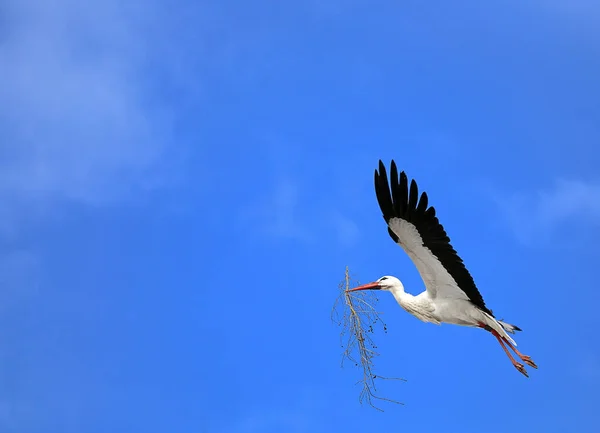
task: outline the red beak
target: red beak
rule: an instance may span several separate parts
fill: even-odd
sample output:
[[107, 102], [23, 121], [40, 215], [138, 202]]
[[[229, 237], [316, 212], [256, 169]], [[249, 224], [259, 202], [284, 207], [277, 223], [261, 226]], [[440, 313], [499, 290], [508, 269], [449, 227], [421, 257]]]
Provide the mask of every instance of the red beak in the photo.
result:
[[373, 282], [348, 290], [346, 291], [349, 292], [361, 290], [376, 290], [380, 289], [379, 284], [378, 282]]

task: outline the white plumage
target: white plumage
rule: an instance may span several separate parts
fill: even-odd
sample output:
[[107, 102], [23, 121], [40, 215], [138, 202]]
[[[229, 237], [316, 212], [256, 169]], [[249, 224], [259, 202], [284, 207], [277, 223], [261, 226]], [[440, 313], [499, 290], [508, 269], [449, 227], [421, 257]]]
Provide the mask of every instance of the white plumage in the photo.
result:
[[534, 368], [538, 368], [530, 357], [522, 354], [516, 348], [516, 342], [509, 335], [521, 330], [517, 326], [498, 320], [487, 307], [469, 272], [451, 245], [450, 240], [435, 214], [435, 209], [428, 206], [428, 198], [426, 192], [419, 197], [416, 182], [412, 180], [409, 187], [407, 176], [403, 171], [398, 175], [395, 162], [391, 161], [390, 180], [389, 184], [384, 164], [379, 160], [379, 172], [375, 170], [375, 188], [378, 202], [388, 227], [388, 233], [396, 243], [402, 247], [416, 266], [424, 282], [426, 290], [416, 296], [406, 293], [400, 280], [392, 276], [384, 276], [374, 282], [355, 288], [350, 291], [373, 289], [390, 291], [401, 307], [422, 321], [437, 324], [446, 323], [485, 329], [494, 335], [516, 368], [527, 377], [528, 375], [523, 365], [515, 360], [506, 347], [507, 344], [522, 361]]

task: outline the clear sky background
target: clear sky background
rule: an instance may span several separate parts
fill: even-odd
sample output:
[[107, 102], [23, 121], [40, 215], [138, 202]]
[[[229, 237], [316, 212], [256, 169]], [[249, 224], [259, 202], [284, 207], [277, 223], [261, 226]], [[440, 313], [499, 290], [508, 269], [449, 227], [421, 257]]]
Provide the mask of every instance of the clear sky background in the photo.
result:
[[[8, 433], [190, 432], [214, 433], [380, 431], [449, 432], [595, 432], [599, 431], [600, 339], [598, 332], [600, 211], [600, 7], [588, 0], [455, 1], [445, 2], [350, 0], [156, 2], [7, 0], [0, 5], [0, 431]], [[373, 172], [380, 158], [388, 165], [391, 158], [426, 190], [455, 246], [496, 315], [520, 326], [519, 347], [539, 364], [528, 380], [515, 370], [493, 337], [477, 329], [424, 324], [401, 310], [390, 295], [379, 298], [389, 333], [376, 335], [381, 355], [375, 363], [380, 374], [405, 377], [408, 382], [384, 387], [385, 395], [405, 402], [405, 407], [386, 406], [383, 414], [358, 403], [360, 371], [340, 365], [339, 329], [329, 319], [346, 264], [363, 283], [387, 274], [398, 275], [412, 294], [424, 290], [416, 269], [388, 235], [373, 193]]]

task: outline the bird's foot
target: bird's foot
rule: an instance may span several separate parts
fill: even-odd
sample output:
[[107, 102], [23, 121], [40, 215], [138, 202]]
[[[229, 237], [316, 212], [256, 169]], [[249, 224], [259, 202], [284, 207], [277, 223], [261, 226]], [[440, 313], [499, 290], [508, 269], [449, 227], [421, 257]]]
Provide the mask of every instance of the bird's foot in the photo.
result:
[[529, 377], [528, 373], [527, 372], [525, 369], [524, 365], [519, 363], [515, 361], [513, 364], [517, 370], [527, 377]]
[[522, 355], [521, 358], [525, 363], [533, 368], [537, 369], [538, 367], [535, 363], [531, 358], [531, 357], [526, 355]]

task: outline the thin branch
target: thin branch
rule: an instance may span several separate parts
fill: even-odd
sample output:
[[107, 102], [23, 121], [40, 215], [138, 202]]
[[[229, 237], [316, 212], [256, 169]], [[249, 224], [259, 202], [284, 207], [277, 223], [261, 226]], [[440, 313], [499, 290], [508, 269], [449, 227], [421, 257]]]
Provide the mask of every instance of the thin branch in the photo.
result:
[[[340, 294], [336, 300], [332, 312], [332, 320], [343, 328], [340, 336], [343, 352], [341, 364], [343, 368], [344, 360], [349, 360], [362, 369], [363, 374], [362, 379], [357, 382], [363, 385], [359, 398], [361, 404], [366, 400], [370, 406], [380, 411], [384, 411], [372, 403], [374, 399], [400, 404], [401, 402], [376, 395], [376, 380], [406, 380], [399, 378], [390, 378], [378, 375], [373, 372], [374, 364], [372, 359], [380, 354], [374, 350], [378, 348], [372, 338], [375, 328], [379, 324], [387, 334], [387, 327], [381, 318], [380, 313], [374, 307], [378, 300], [376, 291], [369, 291], [347, 292], [350, 288], [351, 277], [347, 266], [344, 281], [340, 283]], [[343, 302], [342, 313], [339, 312], [339, 307]], [[358, 303], [361, 307], [357, 308]]]

